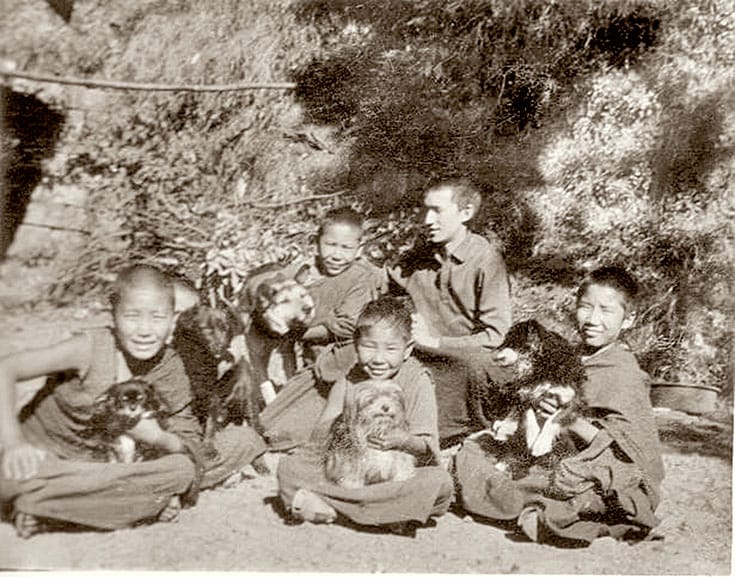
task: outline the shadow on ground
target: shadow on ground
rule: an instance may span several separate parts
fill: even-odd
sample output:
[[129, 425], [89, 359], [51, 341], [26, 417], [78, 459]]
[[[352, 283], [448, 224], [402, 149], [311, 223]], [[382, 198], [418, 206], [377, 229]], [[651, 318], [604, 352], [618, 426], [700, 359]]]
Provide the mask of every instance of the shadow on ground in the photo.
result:
[[686, 454], [693, 453], [720, 458], [728, 461], [732, 461], [732, 451], [733, 429], [731, 420], [713, 420], [705, 416], [697, 417], [674, 411], [667, 411], [662, 413], [657, 413], [656, 418], [659, 434], [665, 450]]

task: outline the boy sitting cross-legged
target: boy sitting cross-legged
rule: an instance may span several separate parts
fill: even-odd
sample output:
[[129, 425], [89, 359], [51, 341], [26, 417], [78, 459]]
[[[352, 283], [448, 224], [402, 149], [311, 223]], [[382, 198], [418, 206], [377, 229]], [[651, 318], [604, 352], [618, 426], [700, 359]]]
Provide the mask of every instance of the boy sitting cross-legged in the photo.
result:
[[[127, 434], [135, 440], [157, 448], [163, 456], [149, 461], [129, 463], [108, 463], [100, 453], [98, 440], [85, 435], [97, 399], [112, 385], [136, 377], [152, 384], [174, 413], [185, 410], [190, 400], [186, 381], [182, 384], [178, 379], [185, 376], [180, 358], [165, 345], [174, 327], [174, 290], [169, 278], [153, 267], [138, 266], [119, 274], [112, 297], [114, 327], [90, 330], [48, 347], [12, 354], [0, 360], [0, 437], [2, 470], [0, 474], [0, 501], [11, 508], [18, 535], [27, 537], [43, 529], [49, 520], [103, 529], [118, 529], [148, 519], [172, 520], [180, 507], [179, 496], [189, 489], [195, 477], [194, 465], [186, 453], [193, 440], [188, 422], [171, 419], [166, 431], [152, 418], [142, 418]], [[15, 388], [17, 382], [45, 375], [56, 375], [18, 416], [15, 409]]]
[[301, 443], [308, 437], [324, 405], [326, 390], [355, 363], [355, 352], [352, 341], [356, 319], [365, 305], [379, 295], [384, 284], [384, 273], [360, 255], [363, 233], [363, 219], [359, 213], [348, 207], [338, 207], [327, 212], [320, 225], [316, 241], [316, 255], [306, 263], [308, 271], [304, 272], [303, 263], [297, 262], [285, 271], [286, 276], [305, 278], [304, 284], [316, 304], [313, 319], [301, 339], [308, 367], [292, 377], [275, 399], [260, 416], [266, 431], [265, 436], [273, 447], [283, 447]]
[[[331, 388], [327, 403], [313, 435], [313, 444], [290, 456], [283, 457], [278, 468], [279, 493], [285, 506], [298, 518], [314, 522], [332, 522], [340, 515], [360, 525], [389, 525], [402, 522], [425, 524], [430, 517], [443, 514], [449, 506], [452, 493], [452, 482], [447, 472], [437, 464], [438, 452], [437, 416], [433, 385], [428, 371], [412, 356], [411, 323], [410, 312], [398, 299], [383, 297], [368, 304], [358, 319], [355, 334], [357, 364]], [[332, 424], [345, 408], [345, 399], [354, 394], [355, 388], [368, 379], [375, 381], [391, 380], [401, 387], [405, 401], [407, 431], [397, 431], [383, 437], [367, 439], [372, 448], [385, 451], [398, 450], [414, 455], [417, 465], [414, 476], [406, 480], [373, 484], [356, 488], [341, 486], [326, 478], [320, 450]]]
[[[638, 289], [636, 281], [623, 268], [604, 267], [589, 273], [578, 290], [576, 309], [577, 328], [582, 342], [579, 349], [586, 372], [585, 394], [588, 408], [570, 424], [567, 432], [578, 451], [555, 464], [551, 471], [536, 466], [524, 478], [512, 479], [508, 473], [497, 468], [494, 456], [486, 453], [475, 441], [466, 441], [456, 458], [456, 473], [465, 510], [479, 516], [499, 520], [516, 520], [522, 531], [532, 540], [556, 543], [590, 544], [596, 537], [643, 538], [658, 522], [655, 515], [664, 474], [659, 441], [649, 397], [646, 374], [640, 369], [634, 356], [620, 340], [621, 333], [633, 325], [635, 318], [634, 302]], [[557, 410], [557, 399], [548, 397], [539, 402], [539, 413], [548, 419]]]

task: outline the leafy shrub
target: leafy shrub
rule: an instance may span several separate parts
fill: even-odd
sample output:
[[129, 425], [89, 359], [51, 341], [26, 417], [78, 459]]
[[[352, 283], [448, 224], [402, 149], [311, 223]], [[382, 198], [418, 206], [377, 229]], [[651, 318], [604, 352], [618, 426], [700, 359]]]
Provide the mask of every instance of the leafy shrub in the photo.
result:
[[[574, 0], [552, 3], [535, 0], [397, 0], [392, 2], [345, 0], [168, 2], [143, 0], [112, 4], [93, 0], [80, 4], [69, 27], [56, 22], [40, 2], [12, 10], [0, 25], [0, 52], [29, 67], [61, 74], [89, 74], [134, 80], [200, 83], [294, 78], [299, 84], [293, 95], [269, 92], [206, 94], [105, 93], [45, 87], [40, 97], [70, 111], [57, 156], [45, 166], [45, 178], [88, 188], [94, 232], [85, 251], [59, 263], [56, 299], [63, 300], [101, 288], [123, 263], [148, 259], [201, 281], [210, 298], [232, 299], [252, 266], [306, 254], [319, 217], [335, 203], [351, 203], [369, 216], [368, 256], [382, 263], [414, 243], [420, 192], [437, 179], [470, 175], [483, 193], [483, 208], [474, 227], [501, 237], [514, 278], [514, 314], [538, 317], [567, 332], [574, 298], [570, 289], [586, 270], [603, 263], [624, 262], [644, 283], [639, 326], [629, 337], [645, 368], [658, 378], [722, 385], [730, 395], [731, 285], [735, 108], [731, 91], [735, 66], [735, 16], [725, 0]], [[23, 33], [29, 17], [37, 34]]]

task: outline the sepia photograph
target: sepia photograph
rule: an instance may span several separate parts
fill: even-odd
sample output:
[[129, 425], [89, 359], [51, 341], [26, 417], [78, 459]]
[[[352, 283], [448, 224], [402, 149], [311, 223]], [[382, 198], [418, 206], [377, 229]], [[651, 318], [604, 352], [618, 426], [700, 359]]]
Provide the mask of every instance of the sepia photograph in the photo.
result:
[[0, 571], [155, 571], [319, 573], [728, 575], [732, 574], [735, 197], [735, 9], [729, 0], [0, 0]]

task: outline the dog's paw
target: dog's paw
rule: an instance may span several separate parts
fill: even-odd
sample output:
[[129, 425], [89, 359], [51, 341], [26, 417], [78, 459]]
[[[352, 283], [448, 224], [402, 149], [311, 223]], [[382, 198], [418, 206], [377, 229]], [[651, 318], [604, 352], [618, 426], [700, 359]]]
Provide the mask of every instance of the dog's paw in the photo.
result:
[[507, 441], [510, 437], [514, 435], [518, 429], [519, 424], [517, 420], [513, 419], [505, 419], [503, 420], [498, 420], [494, 421], [490, 432], [494, 439], [501, 442]]
[[501, 461], [497, 461], [494, 465], [495, 469], [502, 472], [506, 472], [509, 468], [509, 464], [507, 462]]
[[541, 429], [529, 447], [532, 456], [537, 457], [547, 454], [551, 452], [555, 441], [561, 431], [561, 427], [553, 417], [546, 421]]

